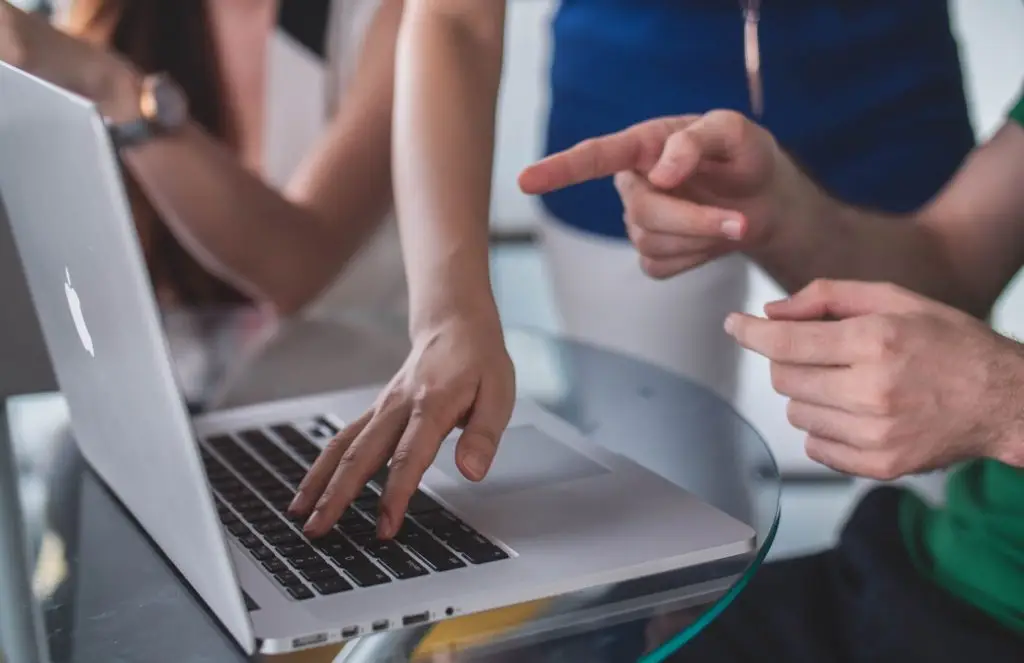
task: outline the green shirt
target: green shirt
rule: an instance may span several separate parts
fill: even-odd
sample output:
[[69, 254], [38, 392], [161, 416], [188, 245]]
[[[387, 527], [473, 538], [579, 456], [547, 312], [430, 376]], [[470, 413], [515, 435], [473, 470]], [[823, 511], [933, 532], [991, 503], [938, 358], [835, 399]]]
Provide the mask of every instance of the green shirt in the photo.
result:
[[[901, 502], [900, 525], [910, 556], [920, 571], [951, 594], [972, 605], [1014, 631], [1024, 634], [1024, 470], [1010, 467], [992, 460], [975, 460], [954, 471], [948, 482], [946, 507], [939, 509], [931, 508], [915, 495], [907, 495]], [[1024, 126], [1024, 96], [1010, 112], [1011, 119]]]

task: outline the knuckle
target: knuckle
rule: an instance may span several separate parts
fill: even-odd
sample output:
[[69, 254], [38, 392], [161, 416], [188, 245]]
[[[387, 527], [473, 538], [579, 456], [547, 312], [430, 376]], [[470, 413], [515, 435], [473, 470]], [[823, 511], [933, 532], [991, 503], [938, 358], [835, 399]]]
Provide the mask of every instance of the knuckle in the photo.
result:
[[768, 351], [772, 357], [784, 358], [788, 358], [792, 356], [795, 349], [793, 338], [787, 334], [773, 334], [766, 340], [766, 344]]
[[731, 110], [716, 110], [710, 112], [707, 116], [707, 120], [716, 126], [731, 137], [741, 139], [749, 129], [748, 128], [749, 123], [743, 115]]
[[905, 339], [898, 317], [888, 315], [879, 315], [873, 317], [871, 321], [871, 344], [873, 357], [878, 360], [887, 360], [899, 354], [904, 349]]
[[378, 398], [375, 409], [377, 413], [390, 412], [402, 407], [406, 399], [405, 395], [397, 385], [389, 388], [382, 392]]
[[895, 371], [888, 369], [876, 371], [865, 398], [865, 404], [871, 414], [882, 417], [888, 417], [894, 415], [898, 408], [898, 381]]
[[834, 282], [829, 279], [819, 278], [812, 281], [807, 287], [805, 291], [814, 298], [817, 299], [827, 298], [834, 289]]

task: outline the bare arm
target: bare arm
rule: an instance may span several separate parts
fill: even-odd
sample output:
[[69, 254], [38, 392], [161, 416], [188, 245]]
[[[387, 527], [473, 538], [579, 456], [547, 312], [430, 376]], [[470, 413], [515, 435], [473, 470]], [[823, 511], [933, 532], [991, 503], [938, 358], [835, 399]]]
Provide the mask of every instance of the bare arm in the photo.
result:
[[488, 254], [488, 223], [496, 106], [501, 73], [505, 0], [407, 0], [397, 53], [394, 129], [394, 176], [396, 208], [401, 230], [411, 298], [411, 323], [413, 330], [432, 326], [456, 308], [460, 314], [478, 314], [488, 320], [497, 318], [490, 286]]
[[[777, 236], [750, 255], [788, 290], [796, 291], [815, 278], [854, 279], [893, 282], [984, 318], [1003, 289], [1024, 263], [1024, 127], [1009, 121], [990, 141], [973, 152], [957, 174], [931, 203], [908, 219], [850, 208], [814, 190], [786, 210]], [[806, 182], [795, 191], [809, 191]]]
[[[180, 134], [130, 149], [124, 158], [128, 166], [175, 235], [207, 269], [256, 298], [267, 300], [283, 313], [294, 312], [319, 294], [359, 249], [389, 209], [391, 202], [390, 128], [393, 82], [394, 48], [402, 11], [402, 0], [385, 0], [366, 35], [357, 73], [345, 100], [318, 146], [283, 192], [276, 191], [246, 169], [235, 156], [195, 124]], [[103, 85], [111, 94], [98, 100], [102, 109], [114, 115], [131, 113], [137, 98], [138, 75], [124, 67], [115, 82]]]

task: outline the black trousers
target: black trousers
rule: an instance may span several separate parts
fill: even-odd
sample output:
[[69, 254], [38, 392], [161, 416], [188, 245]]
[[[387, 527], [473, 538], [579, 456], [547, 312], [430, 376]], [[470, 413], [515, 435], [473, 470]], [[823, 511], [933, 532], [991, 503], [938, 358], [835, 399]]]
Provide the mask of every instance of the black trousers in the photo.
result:
[[926, 580], [912, 566], [898, 528], [898, 506], [902, 491], [885, 486], [868, 493], [849, 520], [836, 547], [817, 555], [767, 564], [757, 572], [747, 589], [712, 623], [670, 659], [673, 663], [1001, 663], [1024, 663], [1024, 639]]

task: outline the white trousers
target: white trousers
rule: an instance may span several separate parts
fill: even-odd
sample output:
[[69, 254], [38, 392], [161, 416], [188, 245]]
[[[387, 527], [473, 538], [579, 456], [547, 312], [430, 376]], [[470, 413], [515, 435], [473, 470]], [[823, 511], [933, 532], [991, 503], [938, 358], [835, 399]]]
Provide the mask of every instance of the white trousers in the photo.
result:
[[637, 253], [630, 243], [587, 233], [550, 219], [541, 224], [541, 239], [564, 332], [567, 336], [633, 356], [689, 377], [731, 401], [736, 397], [739, 349], [723, 329], [724, 318], [731, 312], [742, 310], [748, 290], [748, 271], [744, 259], [738, 256], [719, 260], [669, 280], [657, 281], [642, 273]]
[[[688, 377], [732, 402], [737, 388], [739, 350], [722, 328], [727, 314], [742, 309], [747, 289], [747, 267], [742, 257], [721, 260], [670, 280], [656, 281], [643, 274], [635, 249], [628, 242], [592, 235], [549, 219], [541, 224], [541, 238], [564, 335], [624, 354]], [[705, 430], [719, 430], [721, 438], [706, 447], [708, 455], [697, 464], [687, 457], [687, 445], [680, 445], [670, 436], [652, 436], [664, 442], [631, 449], [631, 457], [649, 469], [683, 485], [741, 519], [750, 522], [752, 504], [743, 478], [748, 469], [730, 431], [736, 422], [730, 414], [719, 413], [729, 421], [708, 421]], [[657, 396], [632, 398], [607, 383], [608, 374], [571, 376], [582, 407], [600, 409], [610, 407], [625, 411], [622, 419], [683, 433], [693, 423], [669, 403], [658, 401]], [[604, 435], [628, 441], [643, 430], [617, 430], [614, 422], [606, 420]], [[588, 370], [584, 362], [575, 372]], [[714, 472], [699, 471], [713, 465]]]

